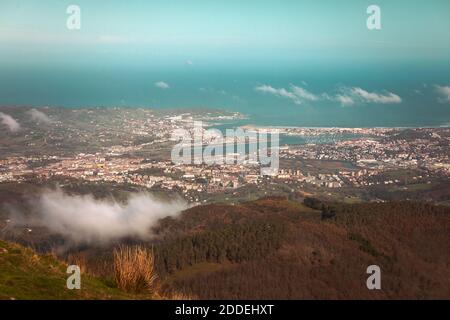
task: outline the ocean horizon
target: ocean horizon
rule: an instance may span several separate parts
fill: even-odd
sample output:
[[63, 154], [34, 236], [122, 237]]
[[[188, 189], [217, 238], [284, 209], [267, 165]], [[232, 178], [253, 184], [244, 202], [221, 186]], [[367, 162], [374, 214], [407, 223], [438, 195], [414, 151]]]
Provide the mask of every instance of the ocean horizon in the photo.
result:
[[[149, 68], [144, 70], [132, 68], [125, 70], [115, 67], [93, 69], [85, 67], [7, 69], [0, 73], [0, 106], [62, 107], [135, 107], [157, 109], [187, 109], [198, 108], [217, 109], [238, 112], [247, 116], [247, 123], [260, 126], [340, 127], [447, 127], [450, 123], [450, 111], [447, 102], [440, 97], [437, 88], [446, 84], [450, 66], [435, 65], [420, 67], [416, 65], [398, 66], [388, 73], [383, 71], [390, 65], [380, 62], [375, 66], [359, 66], [330, 69], [317, 69], [310, 66], [301, 71], [299, 67], [292, 71], [285, 67], [278, 70], [264, 70], [257, 72], [250, 70], [198, 70], [191, 66], [182, 72]], [[355, 88], [359, 88], [369, 94], [377, 95], [374, 101], [360, 101], [351, 105], [346, 105], [333, 98]], [[297, 101], [292, 91], [299, 87], [312, 97]], [[400, 101], [382, 101], [390, 94], [398, 96]], [[168, 88], [162, 89], [154, 85], [160, 82], [167, 84]]]

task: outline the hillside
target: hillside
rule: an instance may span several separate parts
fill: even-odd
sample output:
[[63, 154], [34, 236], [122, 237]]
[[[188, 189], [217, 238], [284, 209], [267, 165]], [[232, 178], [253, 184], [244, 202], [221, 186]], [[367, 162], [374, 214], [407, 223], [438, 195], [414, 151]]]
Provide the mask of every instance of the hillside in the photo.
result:
[[[413, 299], [450, 298], [450, 215], [449, 208], [414, 202], [380, 203], [369, 203], [349, 205], [333, 204], [322, 212], [279, 198], [269, 198], [234, 206], [213, 205], [190, 209], [178, 220], [164, 221], [171, 234], [159, 247], [161, 274], [167, 273], [166, 287], [207, 299], [383, 299], [390, 298]], [[366, 286], [366, 268], [373, 264], [380, 265], [382, 272], [382, 291], [369, 291]]]
[[[189, 208], [179, 216], [162, 219], [152, 231], [154, 237], [148, 240], [128, 239], [101, 246], [76, 246], [61, 255], [60, 259], [79, 261], [90, 276], [84, 275], [82, 291], [65, 290], [66, 273], [64, 264], [49, 255], [39, 255], [19, 245], [1, 242], [0, 259], [0, 298], [80, 299], [145, 298], [124, 293], [115, 288], [112, 279], [112, 251], [121, 243], [142, 245], [154, 251], [156, 272], [160, 280], [162, 296], [170, 297], [173, 292], [202, 299], [450, 299], [450, 207], [418, 202], [361, 203], [356, 204], [326, 203], [319, 201], [293, 201], [280, 197], [270, 197], [236, 204], [211, 204]], [[61, 244], [68, 246], [61, 237], [42, 228], [33, 230], [31, 236], [18, 227], [2, 235], [31, 247], [56, 248]], [[366, 288], [367, 267], [374, 264], [380, 266], [382, 273], [382, 290], [371, 291]]]
[[95, 278], [82, 274], [81, 290], [69, 290], [66, 286], [66, 280], [69, 275], [65, 273], [67, 265], [50, 255], [40, 255], [31, 250], [20, 245], [4, 241], [0, 241], [0, 299], [113, 299], [137, 299], [145, 297], [125, 293], [115, 288], [113, 282], [105, 279]]

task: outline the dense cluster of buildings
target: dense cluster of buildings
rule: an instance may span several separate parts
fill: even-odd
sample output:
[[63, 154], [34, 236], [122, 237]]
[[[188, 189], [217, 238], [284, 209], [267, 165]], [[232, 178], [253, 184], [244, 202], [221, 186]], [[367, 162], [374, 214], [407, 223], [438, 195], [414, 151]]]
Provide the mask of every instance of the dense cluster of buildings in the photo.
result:
[[[127, 156], [127, 152], [136, 150], [136, 147], [112, 146], [103, 153], [88, 154], [80, 153], [73, 157], [46, 156], [38, 157], [10, 157], [0, 161], [0, 181], [21, 181], [30, 176], [46, 179], [56, 176], [69, 177], [86, 181], [137, 185], [147, 188], [156, 188], [179, 191], [185, 194], [192, 194], [198, 192], [214, 193], [229, 189], [234, 189], [261, 182], [263, 178], [258, 165], [239, 164], [217, 165], [177, 165], [168, 160], [158, 161], [132, 156]], [[288, 181], [320, 187], [331, 188], [339, 188], [345, 186], [362, 187], [377, 184], [392, 184], [401, 183], [401, 179], [370, 179], [387, 171], [402, 168], [415, 169], [420, 167], [429, 171], [430, 175], [448, 177], [450, 170], [448, 147], [448, 138], [442, 139], [433, 136], [433, 139], [424, 139], [402, 140], [385, 137], [380, 139], [360, 138], [338, 141], [331, 144], [310, 144], [280, 147], [280, 159], [281, 167], [277, 175], [269, 178], [279, 182]], [[330, 172], [312, 173], [305, 169], [284, 167], [284, 160], [295, 161], [313, 160], [320, 161], [345, 161], [352, 165], [348, 169], [330, 170]], [[384, 131], [374, 133], [375, 128], [366, 134], [382, 136]], [[422, 179], [424, 176], [418, 176], [413, 179]]]

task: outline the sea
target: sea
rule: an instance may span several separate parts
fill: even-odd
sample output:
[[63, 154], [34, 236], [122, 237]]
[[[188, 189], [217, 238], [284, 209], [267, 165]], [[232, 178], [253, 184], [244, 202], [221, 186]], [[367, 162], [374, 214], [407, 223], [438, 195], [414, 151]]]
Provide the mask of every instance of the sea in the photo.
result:
[[[450, 102], [438, 94], [437, 86], [450, 85], [450, 64], [442, 64], [390, 61], [382, 64], [311, 64], [278, 67], [269, 65], [259, 68], [226, 67], [222, 68], [203, 65], [193, 65], [167, 69], [160, 67], [130, 65], [120, 67], [101, 63], [89, 66], [61, 65], [32, 66], [28, 65], [9, 67], [3, 66], [0, 75], [0, 106], [54, 106], [71, 108], [76, 107], [139, 107], [161, 109], [178, 109], [209, 108], [240, 112], [246, 116], [245, 124], [265, 126], [348, 127], [446, 127], [450, 125]], [[401, 103], [393, 104], [363, 102], [345, 106], [332, 99], [321, 99], [296, 103], [287, 97], [258, 91], [256, 88], [264, 85], [289, 91], [296, 85], [317, 96], [333, 96], [351, 88], [361, 88], [369, 92], [380, 94], [393, 93], [401, 97]], [[159, 81], [167, 84], [167, 88], [161, 88], [155, 85]]]

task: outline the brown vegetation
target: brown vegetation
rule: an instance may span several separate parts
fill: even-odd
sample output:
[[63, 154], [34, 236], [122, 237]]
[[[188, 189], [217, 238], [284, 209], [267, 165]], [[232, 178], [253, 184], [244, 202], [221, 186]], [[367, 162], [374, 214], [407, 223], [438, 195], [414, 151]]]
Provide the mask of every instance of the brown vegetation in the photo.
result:
[[137, 293], [145, 291], [148, 291], [152, 293], [156, 292], [156, 284], [157, 276], [154, 269], [154, 265], [155, 263], [153, 251], [150, 250], [141, 246], [135, 246], [131, 247], [121, 246], [114, 250], [114, 270], [115, 280], [118, 287], [119, 288], [128, 292], [133, 292]]
[[[283, 226], [282, 233], [259, 232], [253, 233], [252, 228], [243, 228], [232, 222], [222, 224], [221, 228], [216, 226], [215, 234], [222, 234], [227, 230], [240, 236], [227, 236], [227, 247], [244, 248], [243, 254], [237, 259], [230, 255], [221, 260], [210, 254], [203, 255], [201, 261], [219, 263], [224, 267], [196, 270], [199, 260], [186, 261], [180, 264], [181, 270], [169, 268], [164, 290], [180, 290], [203, 299], [403, 299], [415, 299], [450, 298], [450, 215], [449, 207], [414, 202], [368, 203], [347, 205], [341, 204], [325, 204], [323, 210], [312, 213], [278, 199], [267, 199], [256, 203], [244, 204], [240, 206], [220, 207], [220, 215], [226, 216], [228, 210], [234, 218], [241, 207], [244, 216], [249, 216], [249, 209], [256, 211], [251, 224], [255, 227], [269, 219]], [[195, 235], [203, 241], [193, 242], [189, 230], [183, 229], [189, 235], [180, 237], [177, 241], [185, 244], [172, 247], [175, 257], [189, 247], [190, 252], [220, 252], [221, 248], [213, 237], [207, 236], [208, 230]], [[369, 291], [366, 286], [366, 268], [373, 264], [380, 265], [382, 272], [382, 290]], [[272, 239], [280, 242], [270, 250], [263, 250]], [[210, 218], [204, 215], [197, 223], [205, 225]], [[249, 253], [260, 252], [256, 257]], [[197, 224], [188, 220], [189, 225]], [[176, 221], [182, 226], [183, 221]]]

